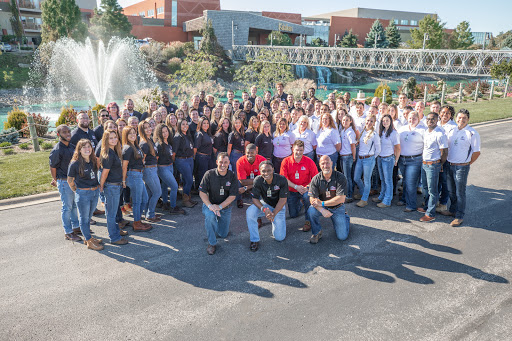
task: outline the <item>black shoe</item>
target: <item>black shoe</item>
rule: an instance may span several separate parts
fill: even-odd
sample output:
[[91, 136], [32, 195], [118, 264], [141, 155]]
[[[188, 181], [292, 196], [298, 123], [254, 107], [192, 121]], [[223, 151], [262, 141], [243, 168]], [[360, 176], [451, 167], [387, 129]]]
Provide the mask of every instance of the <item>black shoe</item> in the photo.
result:
[[65, 235], [65, 239], [68, 240], [75, 242], [79, 242], [82, 241], [82, 238], [77, 235], [77, 234], [73, 232], [74, 233], [66, 234]]
[[164, 210], [169, 210], [171, 209], [170, 204], [171, 203], [167, 202], [161, 205], [163, 206], [161, 208]]
[[251, 242], [250, 245], [250, 249], [252, 252], [256, 252], [258, 250], [259, 246], [259, 242]]
[[159, 198], [156, 205], [156, 208], [162, 208], [164, 204], [163, 203], [162, 199], [160, 198]]
[[184, 210], [181, 208], [177, 206], [175, 207], [170, 209], [169, 213], [172, 215], [184, 215], [186, 214]]

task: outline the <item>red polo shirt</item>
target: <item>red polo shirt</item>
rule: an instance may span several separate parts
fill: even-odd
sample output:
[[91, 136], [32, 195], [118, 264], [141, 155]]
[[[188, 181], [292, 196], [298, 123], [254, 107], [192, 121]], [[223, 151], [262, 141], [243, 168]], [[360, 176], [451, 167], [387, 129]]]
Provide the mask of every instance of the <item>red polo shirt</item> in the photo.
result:
[[[259, 170], [259, 166], [262, 161], [266, 161], [266, 158], [258, 154], [256, 154], [255, 160], [253, 164], [249, 163], [245, 155], [239, 158], [236, 164], [237, 170], [237, 176], [239, 180], [254, 178], [259, 175], [260, 175]], [[253, 176], [250, 176], [252, 172]]]
[[[285, 158], [282, 162], [281, 167], [280, 174], [284, 176], [292, 182], [297, 185], [303, 186], [304, 187], [308, 186], [312, 179], [318, 172], [316, 165], [313, 160], [308, 157], [303, 155], [300, 162], [296, 163], [292, 153], [292, 155]], [[289, 187], [289, 190], [293, 192], [297, 192], [293, 187]]]

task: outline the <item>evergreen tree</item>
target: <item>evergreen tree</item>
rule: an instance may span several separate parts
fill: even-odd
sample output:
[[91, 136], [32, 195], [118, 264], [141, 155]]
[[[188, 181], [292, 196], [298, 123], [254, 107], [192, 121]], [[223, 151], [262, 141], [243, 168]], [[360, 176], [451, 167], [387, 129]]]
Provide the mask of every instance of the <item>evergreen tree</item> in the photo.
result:
[[117, 0], [102, 0], [101, 2], [100, 9], [95, 9], [94, 14], [90, 21], [92, 25], [90, 28], [90, 32], [94, 34], [98, 38], [107, 43], [111, 38], [116, 36], [122, 38], [129, 37], [132, 28], [131, 24], [123, 13], [122, 7], [118, 4]]
[[512, 35], [509, 35], [502, 41], [501, 48], [505, 48], [506, 47], [512, 49]]
[[[272, 40], [272, 43], [272, 44], [276, 46], [293, 46], [292, 41], [289, 35], [285, 33], [278, 31], [273, 31], [268, 35], [267, 40], [267, 45], [270, 45]], [[272, 39], [271, 38], [272, 35]]]
[[411, 30], [411, 39], [407, 43], [410, 48], [417, 49], [421, 49], [423, 46], [424, 34], [427, 33], [429, 38], [426, 42], [426, 49], [439, 49], [443, 48], [446, 35], [444, 31], [445, 23], [442, 23], [430, 15], [428, 15], [418, 22], [419, 28]]
[[75, 2], [75, 0], [46, 0], [41, 4], [42, 14], [42, 42], [56, 41], [60, 38], [69, 37], [77, 40], [81, 40], [85, 39], [87, 32], [87, 28], [84, 22], [82, 22], [80, 9]]
[[311, 46], [318, 47], [327, 47], [328, 45], [328, 43], [324, 40], [318, 37], [311, 41]]
[[20, 17], [18, 7], [16, 0], [11, 0], [10, 3], [10, 10], [12, 14], [11, 18], [9, 20], [14, 33], [18, 41], [21, 42], [23, 35], [24, 31]]
[[[373, 47], [382, 48], [387, 48], [389, 44], [388, 40], [387, 40], [383, 26], [381, 22], [377, 19], [378, 20], [375, 20], [369, 32], [366, 37], [365, 43], [365, 47], [370, 48], [375, 48]], [[377, 36], [377, 44], [375, 44], [375, 40]]]
[[467, 21], [462, 21], [464, 22], [459, 23], [456, 28], [451, 35], [449, 42], [449, 47], [453, 49], [466, 49], [474, 43], [474, 38], [471, 33], [471, 30]]
[[389, 43], [388, 48], [398, 48], [400, 45], [402, 41], [401, 37], [399, 33], [396, 25], [394, 21], [394, 19], [392, 19], [389, 24], [385, 31], [387, 39]]
[[337, 45], [338, 47], [349, 48], [357, 48], [357, 46], [358, 36], [353, 33], [351, 28], [350, 32], [346, 32], [340, 41], [338, 41]]
[[221, 45], [219, 44], [213, 28], [211, 20], [208, 20], [200, 31], [202, 38], [200, 44], [200, 50], [204, 52], [209, 55], [214, 55], [223, 58], [225, 57], [224, 51]]

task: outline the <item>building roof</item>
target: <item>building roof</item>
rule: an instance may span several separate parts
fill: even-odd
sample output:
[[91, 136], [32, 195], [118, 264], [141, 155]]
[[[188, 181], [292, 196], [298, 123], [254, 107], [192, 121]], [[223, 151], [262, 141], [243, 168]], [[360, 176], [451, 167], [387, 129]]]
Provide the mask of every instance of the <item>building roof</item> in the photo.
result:
[[[430, 15], [436, 15], [433, 13], [429, 13], [415, 12], [395, 10], [374, 9], [368, 8], [357, 7], [354, 8], [342, 10], [309, 16], [306, 17], [309, 18], [324, 19], [328, 20], [333, 16], [358, 17], [362, 18], [383, 19], [391, 19], [395, 16], [400, 13], [407, 14], [411, 14], [423, 16]], [[370, 16], [367, 15], [370, 14]]]

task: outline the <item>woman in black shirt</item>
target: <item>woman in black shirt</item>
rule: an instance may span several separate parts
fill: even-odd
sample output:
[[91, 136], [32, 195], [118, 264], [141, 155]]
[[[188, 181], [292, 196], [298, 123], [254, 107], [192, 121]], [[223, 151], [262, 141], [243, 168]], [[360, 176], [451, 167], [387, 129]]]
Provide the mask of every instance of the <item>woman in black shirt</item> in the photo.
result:
[[196, 169], [196, 184], [199, 185], [206, 171], [213, 168], [212, 164], [213, 142], [213, 138], [210, 132], [210, 126], [208, 118], [204, 116], [199, 121], [198, 128], [200, 128], [196, 134], [194, 144], [194, 150]]
[[[228, 145], [227, 152], [229, 156], [230, 160], [230, 164], [233, 172], [237, 175], [237, 171], [236, 164], [239, 158], [243, 156], [245, 151], [245, 138], [244, 127], [241, 118], [234, 118], [233, 123], [233, 131], [229, 134], [228, 139]], [[240, 209], [243, 204], [241, 201], [241, 197], [238, 193], [236, 200], [237, 200], [237, 205]]]
[[258, 117], [257, 116], [253, 116], [249, 121], [248, 129], [247, 130], [245, 134], [245, 146], [246, 146], [251, 143], [254, 144], [256, 138], [259, 133], [260, 122]]
[[77, 144], [68, 169], [67, 180], [70, 187], [75, 193], [75, 200], [79, 213], [80, 229], [85, 240], [85, 244], [89, 249], [98, 250], [102, 250], [101, 241], [92, 237], [90, 230], [90, 220], [97, 205], [99, 196], [99, 192], [97, 174], [97, 162], [91, 142], [87, 139], [80, 139]]
[[193, 170], [194, 166], [193, 157], [193, 142], [189, 132], [188, 133], [189, 125], [185, 119], [180, 119], [178, 122], [178, 130], [175, 135], [173, 141], [173, 156], [175, 160], [175, 164], [178, 171], [181, 175], [183, 180], [183, 205], [189, 208], [194, 207], [198, 202], [191, 200], [190, 194], [193, 183]]
[[271, 160], [273, 153], [273, 143], [272, 139], [271, 126], [270, 122], [265, 120], [261, 123], [260, 128], [260, 134], [256, 137], [255, 144], [257, 147], [257, 153], [262, 156], [266, 158], [267, 160]]
[[158, 222], [162, 219], [155, 214], [156, 205], [161, 195], [161, 186], [157, 171], [157, 156], [152, 138], [151, 137], [152, 130], [148, 121], [143, 121], [139, 123], [138, 129], [140, 138], [140, 147], [144, 155], [144, 161], [143, 180], [146, 185], [148, 193], [148, 201], [146, 209], [146, 220], [153, 222]]
[[215, 157], [215, 161], [219, 152], [227, 152], [228, 137], [231, 131], [231, 124], [230, 120], [226, 118], [222, 118], [219, 124], [219, 128], [217, 130], [216, 134], [214, 135], [213, 150]]

